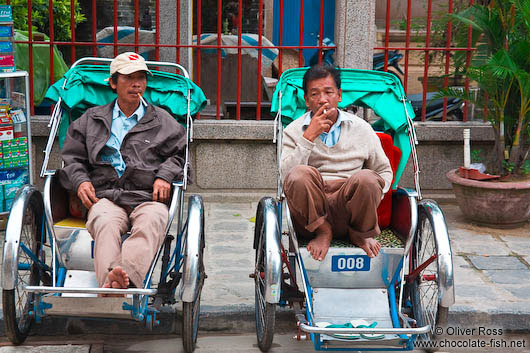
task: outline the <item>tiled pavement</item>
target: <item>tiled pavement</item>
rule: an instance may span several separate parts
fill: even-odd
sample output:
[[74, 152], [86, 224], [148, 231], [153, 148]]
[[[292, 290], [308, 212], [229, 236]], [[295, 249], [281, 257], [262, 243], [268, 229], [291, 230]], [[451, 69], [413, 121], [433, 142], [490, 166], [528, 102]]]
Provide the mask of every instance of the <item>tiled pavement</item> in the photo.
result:
[[[443, 204], [442, 208], [445, 214], [452, 244], [456, 295], [456, 303], [450, 308], [450, 322], [468, 327], [479, 324], [510, 329], [530, 329], [530, 222], [521, 228], [502, 230], [473, 225], [463, 218], [457, 206], [452, 204]], [[206, 239], [205, 262], [208, 278], [203, 289], [201, 301], [201, 311], [205, 320], [201, 319], [201, 329], [221, 330], [226, 329], [232, 332], [253, 330], [254, 294], [254, 284], [248, 275], [253, 270], [254, 254], [252, 247], [254, 223], [257, 201], [232, 203], [224, 202], [210, 202], [206, 198], [205, 205]], [[291, 315], [281, 316], [289, 320], [293, 319]], [[290, 322], [285, 325], [295, 325]]]
[[[442, 204], [442, 208], [445, 215], [452, 244], [456, 301], [450, 310], [450, 321], [467, 325], [483, 323], [511, 329], [530, 329], [530, 223], [518, 229], [493, 229], [472, 224], [465, 219], [455, 204]], [[238, 203], [212, 203], [205, 203], [206, 213], [206, 267], [209, 277], [204, 287], [201, 305], [206, 311], [247, 310], [254, 310], [254, 292], [253, 281], [247, 277], [252, 270], [254, 254], [252, 249], [253, 231], [256, 202]]]

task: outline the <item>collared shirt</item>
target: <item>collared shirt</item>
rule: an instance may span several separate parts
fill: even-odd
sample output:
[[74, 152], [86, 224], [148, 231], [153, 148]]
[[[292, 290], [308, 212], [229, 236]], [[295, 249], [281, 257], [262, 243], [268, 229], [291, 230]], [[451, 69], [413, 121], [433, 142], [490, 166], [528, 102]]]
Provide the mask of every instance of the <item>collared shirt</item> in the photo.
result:
[[133, 114], [129, 118], [124, 114], [119, 107], [117, 100], [116, 99], [112, 114], [112, 120], [111, 133], [109, 139], [106, 144], [101, 153], [101, 160], [110, 162], [115, 169], [119, 177], [121, 177], [125, 171], [126, 165], [122, 157], [120, 150], [123, 140], [126, 135], [141, 119], [145, 113], [145, 109], [144, 105], [140, 103], [139, 106]]
[[[327, 146], [330, 147], [334, 146], [338, 142], [340, 135], [341, 129], [341, 125], [342, 121], [348, 120], [352, 121], [350, 117], [343, 114], [338, 109], [338, 116], [337, 121], [333, 124], [328, 133], [322, 132], [320, 136], [321, 141]], [[305, 128], [309, 125], [313, 114], [311, 113], [307, 115], [303, 124]]]

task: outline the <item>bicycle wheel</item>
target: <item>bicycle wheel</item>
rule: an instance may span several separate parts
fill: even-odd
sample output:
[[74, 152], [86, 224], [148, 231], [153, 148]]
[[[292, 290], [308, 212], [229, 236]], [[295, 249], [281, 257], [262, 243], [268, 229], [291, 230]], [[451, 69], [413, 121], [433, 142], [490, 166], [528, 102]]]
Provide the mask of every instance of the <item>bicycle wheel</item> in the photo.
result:
[[276, 304], [266, 303], [265, 296], [265, 269], [266, 265], [265, 246], [265, 242], [264, 205], [267, 200], [262, 198], [258, 207], [256, 218], [255, 232], [256, 239], [259, 239], [257, 245], [256, 250], [254, 279], [255, 283], [255, 311], [256, 329], [258, 345], [261, 351], [266, 352], [271, 348], [273, 340], [275, 324], [275, 314]]
[[[193, 239], [200, 239], [198, 255], [198, 273], [197, 294], [192, 302], [183, 302], [183, 320], [182, 333], [183, 345], [185, 352], [189, 353], [193, 352], [196, 347], [197, 337], [199, 324], [200, 308], [200, 300], [202, 288], [206, 277], [204, 266], [204, 261], [203, 257], [204, 251], [204, 216], [202, 200], [199, 196], [193, 195], [189, 198], [188, 223], [188, 230], [186, 233], [186, 246], [188, 246]], [[190, 224], [200, 225], [200, 227], [190, 227]], [[200, 212], [191, 212], [192, 209]]]
[[[200, 307], [200, 299], [204, 278], [200, 282], [197, 298], [192, 302], [183, 302], [183, 333], [182, 331], [183, 344], [185, 352], [189, 353], [193, 352], [196, 346], [199, 323]], [[200, 262], [201, 266], [201, 277], [205, 276], [204, 275], [204, 268], [202, 260], [202, 250], [201, 253], [201, 258]]]
[[[13, 289], [4, 289], [2, 292], [2, 299], [5, 329], [6, 335], [13, 344], [19, 344], [23, 343], [27, 336], [35, 318], [29, 313], [33, 308], [34, 293], [28, 293], [23, 290], [23, 286], [35, 286], [39, 284], [40, 280], [40, 271], [35, 259], [39, 259], [41, 255], [42, 209], [42, 204], [40, 199], [29, 194], [30, 199], [26, 207], [22, 212], [18, 212], [19, 209], [12, 211], [9, 217], [7, 231], [8, 232], [12, 229], [20, 229], [20, 235], [17, 252], [18, 260], [15, 281], [15, 285]], [[6, 266], [6, 254], [4, 254], [4, 261], [3, 266]]]
[[416, 278], [410, 285], [410, 295], [412, 304], [413, 314], [418, 327], [428, 325], [432, 326], [430, 332], [419, 336], [420, 340], [432, 340], [435, 336], [435, 328], [447, 325], [448, 308], [440, 305], [439, 289], [440, 285], [439, 283], [438, 248], [432, 216], [424, 211], [420, 208], [418, 216], [418, 224], [416, 236], [411, 252], [412, 256], [412, 270], [425, 266], [419, 273]]

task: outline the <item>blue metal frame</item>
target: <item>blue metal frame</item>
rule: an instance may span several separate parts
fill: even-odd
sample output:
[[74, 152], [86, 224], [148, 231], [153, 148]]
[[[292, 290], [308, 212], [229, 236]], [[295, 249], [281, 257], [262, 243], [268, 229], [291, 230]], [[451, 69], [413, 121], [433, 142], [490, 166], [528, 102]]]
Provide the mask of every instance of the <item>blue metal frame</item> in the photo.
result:
[[177, 236], [176, 241], [176, 245], [174, 250], [172, 254], [166, 270], [163, 277], [165, 277], [169, 274], [171, 270], [179, 269], [182, 267], [184, 258], [182, 250], [186, 247], [186, 239], [184, 239], [183, 235], [187, 228], [187, 224], [188, 224], [187, 220], [183, 227]]
[[[310, 333], [310, 336], [314, 346], [315, 350], [320, 351], [410, 351], [414, 349], [414, 343], [418, 335], [412, 335], [409, 337], [405, 335], [399, 335], [406, 347], [402, 348], [394, 348], [390, 347], [380, 348], [364, 348], [360, 347], [350, 348], [327, 348], [322, 345], [320, 339], [320, 334]], [[398, 312], [396, 304], [395, 286], [400, 282], [400, 275], [403, 265], [403, 257], [402, 257], [393, 275], [392, 279], [388, 285], [388, 291], [390, 310], [393, 325], [396, 329], [402, 327], [399, 323]], [[307, 278], [305, 267], [302, 259], [299, 259], [302, 270], [302, 274], [306, 280], [306, 285], [305, 292], [308, 297], [306, 300], [312, 301], [312, 289]], [[312, 316], [308, 306], [306, 304], [306, 318], [311, 326], [313, 327]]]
[[[148, 307], [148, 302], [149, 296], [145, 295], [133, 295], [133, 303], [122, 302], [122, 309], [130, 311], [133, 318], [138, 321], [144, 321], [146, 327], [158, 326], [159, 322], [156, 318], [159, 311]], [[180, 270], [183, 264], [184, 257], [182, 251], [186, 244], [183, 234], [187, 228], [187, 219], [184, 226], [177, 236], [175, 249], [172, 254], [167, 268], [165, 272], [164, 277], [168, 275], [171, 270]], [[52, 308], [52, 304], [42, 301], [43, 293], [35, 293], [33, 301], [33, 310], [28, 313], [34, 316], [36, 323], [42, 322], [42, 317], [46, 316], [46, 310]], [[38, 258], [33, 253], [28, 247], [21, 242], [20, 245], [22, 249], [34, 262], [38, 264], [39, 271], [43, 270], [52, 273], [52, 269]], [[41, 244], [43, 244], [47, 234], [52, 248], [54, 245], [54, 241], [50, 230], [46, 220], [46, 215], [43, 214], [42, 228], [41, 233]], [[56, 285], [60, 287], [64, 285], [64, 281], [66, 277], [66, 268], [59, 265], [57, 272]], [[29, 271], [30, 264], [19, 264], [19, 269], [26, 266]], [[151, 283], [146, 283], [147, 275], [143, 283], [150, 289]], [[41, 259], [42, 257], [42, 245], [40, 251]], [[59, 258], [55, 258], [59, 264]], [[56, 296], [61, 295], [57, 292]]]

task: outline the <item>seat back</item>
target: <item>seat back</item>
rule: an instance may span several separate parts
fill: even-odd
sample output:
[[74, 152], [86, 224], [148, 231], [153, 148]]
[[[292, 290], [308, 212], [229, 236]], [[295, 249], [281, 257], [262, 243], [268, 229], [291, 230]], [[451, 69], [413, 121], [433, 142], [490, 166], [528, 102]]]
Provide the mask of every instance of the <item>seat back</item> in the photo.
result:
[[[392, 184], [394, 182], [394, 178], [396, 173], [401, 156], [401, 152], [399, 148], [393, 145], [392, 137], [388, 134], [377, 132], [377, 136], [379, 137], [383, 149], [390, 162], [393, 174]], [[381, 229], [389, 227], [391, 221], [392, 201], [392, 193], [393, 191], [391, 187], [390, 190], [385, 194], [383, 199], [380, 204], [377, 211], [378, 217], [378, 222]]]

